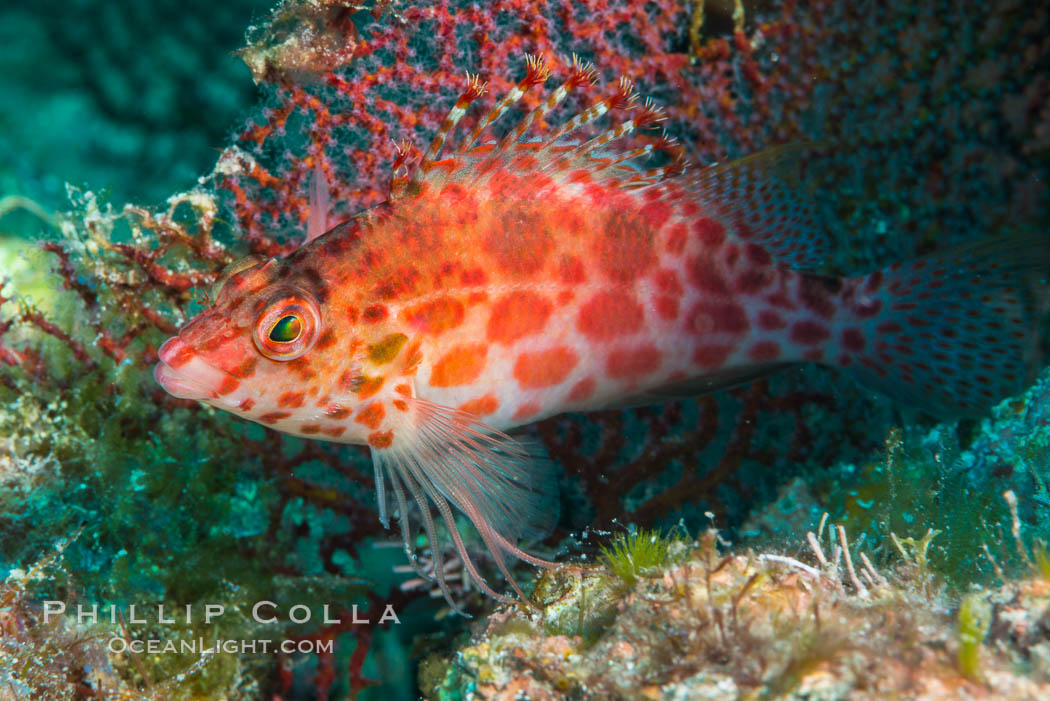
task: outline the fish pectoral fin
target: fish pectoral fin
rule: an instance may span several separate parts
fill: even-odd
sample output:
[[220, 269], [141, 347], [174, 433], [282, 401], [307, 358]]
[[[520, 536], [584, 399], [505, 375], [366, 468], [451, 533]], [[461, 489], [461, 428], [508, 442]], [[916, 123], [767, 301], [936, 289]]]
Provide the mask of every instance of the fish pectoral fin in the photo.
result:
[[413, 401], [417, 430], [410, 444], [402, 448], [403, 455], [414, 463], [419, 473], [427, 475], [433, 487], [455, 504], [477, 523], [476, 516], [485, 520], [492, 528], [508, 538], [535, 539], [549, 535], [557, 518], [556, 479], [550, 462], [541, 445], [522, 436], [515, 438], [486, 424], [470, 413], [416, 398]]
[[[549, 533], [558, 517], [557, 483], [550, 463], [537, 445], [515, 439], [479, 421], [475, 415], [413, 397], [411, 411], [413, 427], [403, 426], [388, 448], [372, 448], [382, 512], [385, 516], [384, 483], [388, 481], [396, 498], [405, 547], [411, 552], [408, 524], [409, 498], [419, 509], [421, 521], [435, 558], [441, 558], [431, 505], [437, 508], [465, 568], [487, 594], [500, 599], [479, 575], [455, 524], [450, 501], [472, 521], [499, 570], [523, 598], [504, 561], [507, 554], [535, 565], [549, 567], [555, 564], [522, 551], [515, 542], [520, 538], [535, 539]], [[453, 603], [441, 567], [436, 561], [433, 575], [448, 600]]]

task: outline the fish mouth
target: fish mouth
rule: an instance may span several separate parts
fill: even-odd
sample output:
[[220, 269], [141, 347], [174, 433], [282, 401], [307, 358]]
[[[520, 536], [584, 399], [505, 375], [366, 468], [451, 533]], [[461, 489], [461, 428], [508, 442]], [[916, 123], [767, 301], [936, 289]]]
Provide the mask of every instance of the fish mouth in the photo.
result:
[[154, 378], [167, 392], [178, 398], [205, 401], [215, 399], [219, 396], [218, 390], [227, 374], [209, 365], [187, 344], [178, 337], [171, 337], [158, 350], [159, 363], [154, 367]]

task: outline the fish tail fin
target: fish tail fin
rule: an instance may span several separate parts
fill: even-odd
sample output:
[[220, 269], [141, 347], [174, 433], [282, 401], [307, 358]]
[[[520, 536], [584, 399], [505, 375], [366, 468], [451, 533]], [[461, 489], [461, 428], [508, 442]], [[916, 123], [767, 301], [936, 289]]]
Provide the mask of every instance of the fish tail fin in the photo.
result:
[[849, 312], [837, 332], [838, 364], [847, 368], [858, 380], [899, 400], [939, 415], [979, 415], [990, 405], [1025, 388], [1042, 367], [1039, 327], [1048, 305], [1050, 268], [1050, 238], [1035, 234], [996, 238], [939, 252], [846, 281], [843, 297]]

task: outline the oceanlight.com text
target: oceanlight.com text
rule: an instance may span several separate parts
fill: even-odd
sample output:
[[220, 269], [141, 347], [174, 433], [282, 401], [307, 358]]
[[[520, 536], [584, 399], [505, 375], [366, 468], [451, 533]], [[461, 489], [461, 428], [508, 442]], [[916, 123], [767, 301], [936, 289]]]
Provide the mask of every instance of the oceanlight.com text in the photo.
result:
[[334, 640], [287, 640], [275, 641], [266, 639], [260, 640], [227, 640], [207, 641], [201, 638], [176, 641], [170, 640], [128, 640], [118, 637], [114, 637], [109, 640], [107, 647], [111, 653], [117, 654], [129, 651], [139, 654], [154, 654], [169, 653], [214, 654], [220, 652], [231, 654], [265, 654], [273, 652], [279, 652], [287, 654], [298, 653], [334, 653]]

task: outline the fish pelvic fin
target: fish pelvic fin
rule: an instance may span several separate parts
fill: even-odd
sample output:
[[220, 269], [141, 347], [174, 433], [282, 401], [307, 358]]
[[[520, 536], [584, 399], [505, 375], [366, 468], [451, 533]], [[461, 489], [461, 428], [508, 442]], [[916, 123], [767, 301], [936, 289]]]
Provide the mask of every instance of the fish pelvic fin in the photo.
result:
[[904, 402], [942, 416], [974, 416], [982, 414], [990, 405], [1022, 390], [1042, 368], [1039, 329], [1050, 299], [1050, 236], [1034, 234], [996, 238], [943, 251], [844, 282], [844, 300], [851, 313], [836, 331], [840, 362], [861, 382]]

